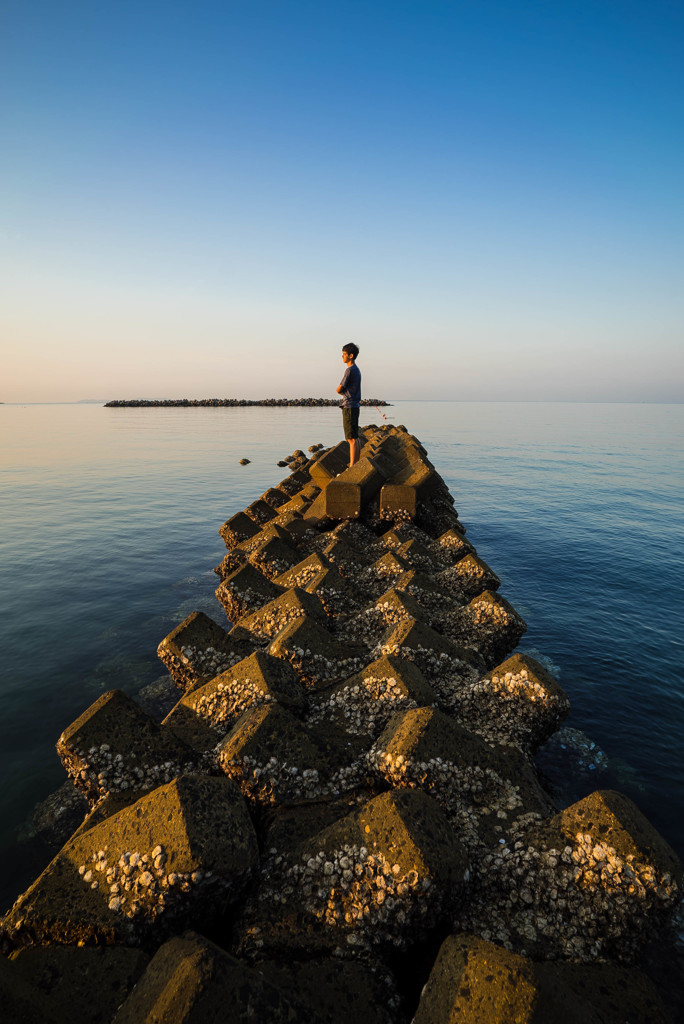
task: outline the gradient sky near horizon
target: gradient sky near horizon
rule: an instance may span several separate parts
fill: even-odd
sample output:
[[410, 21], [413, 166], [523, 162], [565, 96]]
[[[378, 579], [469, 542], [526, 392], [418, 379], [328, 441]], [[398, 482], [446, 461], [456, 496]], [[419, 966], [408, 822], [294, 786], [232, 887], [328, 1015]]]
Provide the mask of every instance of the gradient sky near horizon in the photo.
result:
[[116, 0], [2, 0], [0, 11], [1, 196], [0, 247], [3, 402], [62, 401], [96, 398], [331, 396], [342, 374], [341, 344], [357, 342], [366, 396], [411, 399], [623, 401], [684, 402], [684, 7], [678, 2], [427, 0]]

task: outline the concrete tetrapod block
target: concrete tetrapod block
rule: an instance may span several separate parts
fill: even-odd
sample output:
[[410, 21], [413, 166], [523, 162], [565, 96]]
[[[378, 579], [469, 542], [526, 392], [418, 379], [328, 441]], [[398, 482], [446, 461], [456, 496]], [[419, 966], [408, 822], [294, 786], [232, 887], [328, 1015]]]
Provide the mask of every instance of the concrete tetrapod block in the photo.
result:
[[185, 696], [168, 715], [163, 723], [185, 742], [199, 750], [211, 750], [246, 710], [266, 703], [277, 702], [297, 713], [302, 713], [306, 706], [306, 695], [292, 668], [287, 662], [261, 651], [257, 651], [214, 679]]
[[330, 567], [330, 562], [319, 554], [315, 552], [302, 559], [299, 552], [297, 561], [281, 572], [274, 580], [279, 586], [285, 589], [296, 587], [303, 589], [324, 570]]
[[[10, 958], [19, 976], [45, 995], [50, 1007], [64, 1006], [64, 1019], [73, 1024], [108, 1024], [149, 963], [149, 958], [142, 950], [120, 946], [99, 948], [71, 946], [33, 946], [16, 951]], [[37, 1015], [31, 1018], [32, 1024], [45, 1018]], [[11, 1015], [6, 1020], [15, 1021]]]
[[32, 979], [25, 979], [14, 965], [0, 954], [0, 1004], [2, 1008], [2, 1020], [10, 1024], [71, 1024], [68, 1008], [47, 998], [33, 983]]
[[261, 544], [271, 539], [278, 539], [292, 546], [293, 540], [291, 533], [281, 524], [280, 519], [283, 518], [279, 516], [262, 527], [256, 535], [240, 543], [234, 550], [243, 553], [247, 555]]
[[177, 686], [186, 691], [204, 683], [252, 652], [246, 645], [229, 636], [220, 626], [202, 612], [193, 612], [160, 643], [157, 652], [160, 659], [168, 670]]
[[419, 787], [438, 799], [458, 834], [469, 849], [489, 848], [523, 816], [527, 822], [532, 814], [537, 819], [553, 815], [555, 807], [541, 786], [533, 768], [521, 752], [514, 748], [491, 746], [478, 736], [462, 728], [447, 715], [431, 706], [400, 711], [392, 717], [370, 752], [369, 759], [381, 776], [395, 787]]
[[452, 561], [456, 562], [469, 553], [475, 553], [475, 548], [465, 536], [465, 528], [461, 526], [460, 529], [452, 528], [445, 531], [437, 540], [443, 552], [448, 553]]
[[368, 606], [344, 621], [344, 633], [347, 638], [364, 645], [373, 650], [387, 637], [387, 633], [401, 622], [413, 619], [424, 622], [428, 626], [432, 624], [430, 613], [418, 605], [413, 598], [392, 588], [376, 600], [374, 604]]
[[478, 651], [488, 668], [493, 667], [516, 647], [527, 628], [523, 619], [509, 603], [499, 595], [486, 591], [461, 609], [451, 613], [445, 613], [440, 625], [444, 632], [456, 643], [461, 643]]
[[323, 624], [327, 623], [328, 617], [319, 599], [300, 588], [296, 587], [286, 591], [254, 613], [247, 615], [240, 620], [239, 626], [257, 638], [268, 639], [273, 638], [290, 623], [305, 616], [311, 620]]
[[405, 518], [411, 520], [415, 517], [417, 509], [418, 499], [416, 488], [408, 485], [393, 483], [384, 483], [380, 491], [380, 514], [382, 518]]
[[353, 574], [360, 568], [367, 566], [371, 560], [366, 553], [351, 545], [344, 539], [338, 536], [333, 536], [322, 549], [322, 555], [331, 563], [337, 567], [341, 574], [345, 577]]
[[259, 526], [269, 522], [276, 517], [276, 511], [267, 502], [258, 499], [245, 508], [245, 514], [255, 522]]
[[582, 965], [535, 962], [471, 935], [460, 934], [447, 937], [440, 949], [414, 1018], [414, 1024], [455, 1024], [460, 1020], [475, 1024], [585, 1024], [672, 1024], [656, 989], [642, 973], [608, 964]]
[[422, 538], [414, 537], [408, 538], [392, 549], [412, 566], [433, 574], [443, 568], [443, 557], [441, 549], [437, 547], [432, 539], [420, 531]]
[[393, 714], [402, 709], [431, 704], [436, 700], [434, 692], [416, 666], [409, 661], [390, 656], [383, 656], [366, 666], [358, 673], [324, 693], [316, 703], [308, 719], [312, 723], [327, 721], [351, 734], [372, 737], [377, 735], [384, 727]]
[[265, 538], [252, 548], [247, 557], [251, 564], [270, 579], [273, 579], [290, 568], [301, 560], [301, 553], [289, 542], [277, 536]]
[[269, 653], [290, 662], [298, 677], [305, 686], [315, 688], [324, 687], [342, 679], [359, 670], [367, 659], [366, 650], [352, 644], [340, 643], [319, 623], [307, 615], [296, 619], [279, 632], [269, 648]]
[[279, 488], [270, 488], [261, 496], [261, 500], [265, 502], [273, 508], [277, 509], [289, 500], [289, 495]]
[[338, 475], [336, 479], [330, 481], [325, 488], [325, 515], [332, 520], [358, 517], [371, 498], [379, 491], [386, 478], [378, 461], [368, 458], [362, 458], [357, 463]]
[[462, 607], [465, 602], [460, 592], [438, 583], [436, 577], [420, 570], [411, 569], [398, 576], [395, 581], [395, 589], [405, 592], [410, 595], [418, 604], [432, 612], [437, 611], [444, 612]]
[[364, 578], [368, 577], [372, 580], [381, 585], [392, 586], [401, 575], [411, 568], [408, 562], [395, 553], [391, 551], [382, 555], [364, 571], [363, 576]]
[[274, 524], [283, 529], [288, 535], [291, 543], [295, 544], [304, 543], [316, 536], [316, 531], [308, 524], [304, 521], [300, 515], [293, 511], [283, 512], [281, 508], [277, 519]]
[[241, 542], [253, 537], [259, 533], [259, 525], [251, 518], [243, 512], [239, 512], [226, 521], [219, 529], [219, 534], [228, 548], [234, 547]]
[[263, 885], [239, 928], [243, 949], [257, 949], [265, 956], [305, 957], [338, 951], [347, 957], [373, 949], [405, 949], [421, 940], [457, 905], [468, 877], [468, 859], [438, 803], [419, 790], [399, 790], [381, 794], [303, 842], [298, 850], [286, 856], [277, 856], [264, 866]]
[[402, 1018], [396, 983], [391, 974], [379, 965], [371, 966], [356, 962], [328, 959], [310, 962], [296, 962], [288, 964], [270, 961], [260, 961], [258, 971], [264, 979], [276, 985], [286, 997], [299, 1004], [314, 1024], [346, 1024], [362, 1020], [364, 1024], [397, 1024]]
[[316, 798], [321, 795], [323, 782], [327, 779], [329, 765], [324, 751], [312, 733], [287, 711], [276, 703], [251, 709], [244, 713], [217, 749], [217, 758], [222, 771], [236, 782], [244, 796], [262, 805], [270, 805], [282, 802]]
[[281, 591], [262, 571], [251, 564], [243, 564], [224, 578], [215, 592], [217, 599], [223, 607], [229, 622], [236, 623], [244, 616], [259, 609], [279, 595]]
[[557, 729], [571, 708], [567, 695], [546, 669], [528, 655], [516, 654], [499, 665], [483, 678], [454, 691], [443, 705], [464, 727], [481, 735], [487, 742], [513, 744], [530, 754], [534, 753]]
[[382, 654], [390, 654], [413, 661], [420, 669], [434, 688], [438, 697], [464, 682], [474, 680], [481, 673], [482, 663], [474, 651], [464, 649], [418, 620], [410, 619], [401, 622], [384, 641], [381, 648]]
[[264, 979], [258, 970], [240, 962], [199, 934], [188, 932], [171, 939], [158, 950], [140, 981], [116, 1014], [112, 1024], [236, 1024], [315, 1024], [302, 1011], [301, 1007], [284, 996], [276, 985]]
[[509, 943], [515, 951], [535, 956], [590, 961], [605, 957], [631, 963], [643, 945], [662, 930], [680, 899], [682, 867], [675, 853], [628, 798], [612, 790], [597, 791], [542, 824], [534, 825], [483, 859], [479, 890], [457, 925], [487, 938]]
[[28, 890], [17, 901], [0, 925], [0, 935], [12, 946], [46, 943], [133, 944], [161, 935], [166, 927], [177, 929], [190, 923], [205, 922], [222, 913], [240, 893], [258, 862], [257, 839], [243, 798], [231, 779], [185, 775], [156, 790], [69, 841]]
[[349, 445], [346, 440], [340, 442], [330, 449], [311, 466], [310, 474], [312, 479], [324, 490], [330, 481], [347, 468], [349, 459]]
[[438, 574], [436, 581], [446, 589], [453, 590], [462, 595], [465, 600], [470, 600], [485, 591], [496, 591], [500, 585], [500, 579], [487, 564], [474, 553], [469, 553], [456, 563]]
[[145, 790], [169, 781], [188, 767], [192, 770], [193, 751], [171, 734], [165, 732], [129, 696], [118, 690], [113, 690], [101, 696], [60, 735], [56, 748], [66, 772], [92, 805], [108, 793], [130, 790]]
[[[307, 470], [298, 469], [292, 472], [290, 476], [286, 478], [278, 484], [278, 488], [282, 490], [291, 497], [295, 495], [310, 482], [312, 478]], [[284, 509], [286, 506], [282, 506]]]

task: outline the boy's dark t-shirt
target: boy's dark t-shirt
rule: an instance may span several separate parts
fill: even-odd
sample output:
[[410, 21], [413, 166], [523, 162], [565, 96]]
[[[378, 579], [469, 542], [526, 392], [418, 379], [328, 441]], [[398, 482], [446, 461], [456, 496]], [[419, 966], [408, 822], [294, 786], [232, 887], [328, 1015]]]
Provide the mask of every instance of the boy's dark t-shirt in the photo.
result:
[[340, 404], [341, 408], [359, 408], [361, 399], [361, 372], [355, 363], [347, 367], [340, 384], [343, 389], [342, 399]]

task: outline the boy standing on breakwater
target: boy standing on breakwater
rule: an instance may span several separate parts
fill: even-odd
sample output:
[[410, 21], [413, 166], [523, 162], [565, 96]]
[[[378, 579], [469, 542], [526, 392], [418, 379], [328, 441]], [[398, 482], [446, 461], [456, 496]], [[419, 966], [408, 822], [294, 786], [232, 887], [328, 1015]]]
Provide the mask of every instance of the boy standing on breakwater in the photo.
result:
[[360, 454], [360, 444], [358, 432], [358, 426], [361, 396], [361, 373], [355, 362], [360, 350], [353, 342], [342, 347], [342, 358], [347, 368], [339, 385], [336, 390], [342, 397], [341, 405], [345, 438], [349, 441], [350, 451], [350, 468], [358, 461]]

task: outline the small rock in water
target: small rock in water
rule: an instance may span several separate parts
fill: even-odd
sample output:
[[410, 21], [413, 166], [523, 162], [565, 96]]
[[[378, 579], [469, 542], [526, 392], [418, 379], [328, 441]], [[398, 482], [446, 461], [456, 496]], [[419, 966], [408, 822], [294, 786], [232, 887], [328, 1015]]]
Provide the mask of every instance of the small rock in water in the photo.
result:
[[242, 458], [239, 462], [240, 465], [245, 465], [250, 464], [250, 460], [246, 458]]

